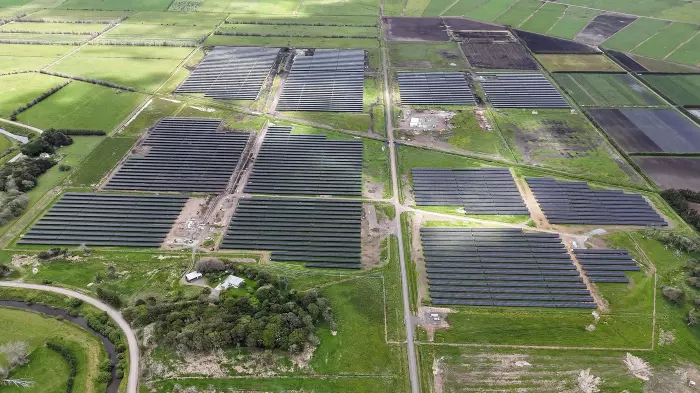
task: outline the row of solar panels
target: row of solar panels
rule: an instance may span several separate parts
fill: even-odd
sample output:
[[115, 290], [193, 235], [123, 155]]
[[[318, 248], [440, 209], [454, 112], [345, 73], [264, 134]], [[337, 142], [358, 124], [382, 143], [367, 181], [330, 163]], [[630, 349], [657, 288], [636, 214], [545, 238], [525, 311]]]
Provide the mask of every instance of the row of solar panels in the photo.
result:
[[[545, 233], [526, 233], [516, 229], [450, 228], [427, 228], [421, 228], [421, 236], [432, 303], [438, 305], [464, 305], [517, 306], [596, 308], [595, 304], [558, 235]], [[491, 291], [491, 287], [509, 289]], [[557, 289], [553, 294], [549, 289]], [[540, 261], [546, 261], [540, 267]]]
[[327, 194], [361, 196], [362, 192], [362, 176], [363, 142], [359, 140], [328, 140], [324, 135], [291, 135], [291, 127], [270, 126], [255, 162], [252, 173], [245, 187], [245, 192], [262, 194], [313, 195], [323, 195]]
[[628, 283], [629, 281], [625, 273], [632, 271], [639, 271], [640, 269], [635, 260], [629, 254], [628, 250], [604, 249], [575, 249], [574, 252], [577, 260], [584, 270], [591, 282], [604, 283]]
[[310, 199], [254, 197], [250, 199], [241, 199], [221, 245], [221, 249], [256, 250], [272, 251], [271, 259], [277, 261], [296, 261], [307, 262], [307, 266], [313, 267], [344, 268], [361, 268], [361, 232], [362, 202]]
[[165, 118], [160, 121], [143, 142], [146, 152], [130, 156], [109, 181], [104, 189], [111, 190], [167, 191], [215, 193], [223, 191], [228, 184], [251, 135], [249, 132], [228, 132], [220, 131], [223, 121], [219, 119], [182, 118]]
[[527, 215], [530, 214], [508, 168], [458, 169], [438, 168], [412, 168], [412, 175], [415, 200], [417, 205], [428, 206], [463, 206], [467, 214], [497, 214]]

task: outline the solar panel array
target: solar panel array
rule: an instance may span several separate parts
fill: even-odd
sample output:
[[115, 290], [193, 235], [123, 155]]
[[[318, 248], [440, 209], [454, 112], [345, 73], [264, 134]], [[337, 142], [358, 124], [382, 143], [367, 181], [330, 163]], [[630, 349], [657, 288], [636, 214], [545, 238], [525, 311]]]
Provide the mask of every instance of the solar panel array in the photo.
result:
[[426, 168], [412, 168], [413, 185], [416, 203], [423, 206], [464, 206], [466, 214], [521, 215], [529, 215], [528, 210], [509, 170], [504, 168], [461, 169]]
[[146, 154], [130, 156], [110, 180], [104, 189], [117, 190], [165, 191], [217, 193], [225, 189], [235, 169], [250, 136], [248, 132], [230, 132], [218, 131], [222, 124], [222, 119], [192, 118], [166, 118], [161, 120], [149, 134], [143, 143], [147, 150]]
[[326, 135], [291, 135], [291, 127], [270, 126], [268, 130], [254, 165], [253, 171], [245, 188], [247, 193], [307, 195], [339, 195], [362, 196], [362, 172], [363, 142], [359, 140], [327, 140]]
[[361, 268], [361, 233], [362, 201], [354, 201], [255, 197], [251, 199], [241, 199], [220, 248], [227, 249], [272, 251], [271, 259], [275, 261], [305, 261], [307, 267], [342, 268]]
[[18, 241], [18, 244], [63, 245], [114, 246], [143, 247], [159, 247], [167, 236], [188, 199], [184, 196], [146, 195], [127, 194], [67, 193]]
[[558, 235], [545, 233], [526, 233], [516, 229], [478, 228], [420, 228], [428, 278], [430, 295], [433, 305], [506, 306], [576, 308], [595, 308], [596, 306], [574, 264]]
[[569, 182], [557, 181], [551, 178], [526, 178], [533, 192], [536, 199], [549, 222], [553, 224], [613, 225], [651, 225], [666, 226], [665, 221], [640, 194], [625, 193], [621, 190], [592, 190], [586, 182]]
[[540, 73], [478, 73], [479, 81], [488, 99], [494, 107], [505, 108], [569, 108], [569, 104], [562, 96], [558, 90]]
[[256, 100], [265, 81], [270, 74], [280, 52], [280, 48], [248, 47], [233, 47], [219, 46], [214, 48], [184, 82], [176, 89], [175, 93], [204, 93], [206, 97], [222, 99]]
[[476, 105], [475, 99], [464, 74], [459, 72], [397, 72], [402, 104], [412, 105]]
[[629, 279], [626, 277], [625, 272], [634, 271], [640, 271], [639, 267], [627, 250], [611, 249], [574, 249], [574, 253], [579, 263], [583, 268], [590, 281], [598, 283], [628, 283]]
[[363, 50], [323, 49], [316, 49], [312, 56], [296, 55], [292, 68], [286, 80], [276, 108], [279, 111], [314, 111], [337, 112], [363, 112], [365, 55]]

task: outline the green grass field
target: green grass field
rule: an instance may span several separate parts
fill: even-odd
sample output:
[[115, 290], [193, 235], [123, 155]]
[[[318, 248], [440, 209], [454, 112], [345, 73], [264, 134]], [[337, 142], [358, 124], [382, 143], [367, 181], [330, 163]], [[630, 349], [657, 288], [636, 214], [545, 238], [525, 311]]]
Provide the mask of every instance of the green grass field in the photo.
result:
[[128, 20], [129, 24], [155, 24], [170, 25], [193, 26], [216, 27], [229, 15], [225, 13], [217, 13], [197, 12], [195, 17], [190, 13], [166, 12], [144, 11], [129, 16]]
[[568, 92], [579, 105], [590, 107], [625, 107], [648, 106], [661, 106], [665, 104], [658, 96], [628, 74], [601, 74], [575, 73], [569, 74], [559, 73], [554, 75], [555, 80]]
[[575, 7], [568, 7], [561, 19], [552, 26], [546, 33], [546, 34], [564, 38], [573, 39], [577, 33], [583, 29], [592, 19], [600, 13], [599, 11]]
[[139, 11], [165, 11], [172, 0], [67, 0], [57, 8], [67, 9], [90, 10], [116, 10]]
[[653, 87], [672, 100], [675, 104], [683, 106], [696, 105], [700, 105], [700, 75], [656, 75], [648, 74], [641, 77]]
[[640, 55], [662, 59], [671, 53], [681, 44], [695, 36], [698, 31], [698, 27], [694, 25], [679, 23], [675, 23], [660, 31], [648, 40], [635, 48], [632, 52]]
[[65, 82], [65, 79], [38, 73], [28, 73], [24, 74], [20, 74], [0, 76], [0, 116], [5, 117], [9, 117], [12, 112], [19, 107], [26, 104], [39, 96], [46, 91]]
[[46, 23], [26, 22], [22, 23], [14, 22], [0, 26], [0, 32], [20, 31], [25, 32], [47, 33], [51, 32], [52, 33], [56, 32], [78, 34], [87, 34], [100, 32], [108, 26], [107, 24], [89, 23], [72, 24], [64, 23]]
[[14, 142], [8, 137], [4, 135], [0, 135], [0, 157], [4, 155], [6, 151], [10, 149], [14, 146]]
[[645, 18], [640, 18], [615, 34], [602, 43], [604, 47], [622, 51], [631, 51], [638, 45], [652, 36], [661, 30], [669, 26], [670, 22], [661, 20]]
[[136, 141], [136, 138], [122, 137], [117, 138], [106, 138], [91, 153], [80, 167], [72, 173], [67, 182], [70, 186], [92, 186], [98, 183], [129, 151]]
[[360, 37], [370, 38], [377, 37], [378, 33], [376, 27], [361, 27], [349, 26], [335, 27], [331, 30], [326, 26], [307, 26], [275, 25], [266, 25], [261, 30], [261, 25], [253, 24], [225, 24], [218, 31], [225, 33], [264, 35], [297, 36], [326, 36], [330, 35], [335, 36]]
[[103, 130], [109, 132], [133, 110], [144, 98], [141, 94], [123, 91], [118, 91], [114, 89], [81, 82], [73, 82], [37, 105], [24, 112], [18, 117], [21, 122], [35, 126], [42, 129], [55, 128], [94, 129]]
[[508, 157], [510, 156], [507, 152], [507, 148], [504, 146], [500, 136], [496, 130], [490, 131], [483, 130], [480, 128], [475, 115], [471, 112], [467, 111], [462, 111], [457, 113], [452, 119], [453, 128], [448, 131], [453, 135], [447, 138], [448, 143], [458, 148], [479, 153]]
[[30, 33], [20, 33], [0, 32], [0, 39], [4, 42], [21, 44], [28, 43], [77, 45], [83, 43], [89, 39], [90, 35], [74, 34], [52, 34]]
[[205, 26], [170, 26], [154, 24], [121, 24], [95, 40], [96, 43], [105, 42], [125, 42], [146, 43], [151, 42], [155, 43], [164, 42], [174, 42], [194, 45], [213, 31], [213, 27]]
[[74, 49], [72, 46], [60, 45], [42, 45], [20, 44], [0, 44], [0, 74], [24, 71], [38, 70], [54, 61]]
[[684, 64], [700, 67], [700, 36], [696, 36], [680, 47], [674, 52], [669, 56], [667, 60]]
[[261, 37], [239, 36], [230, 36], [214, 35], [205, 40], [205, 45], [210, 46], [222, 45], [235, 46], [274, 46], [278, 47], [287, 46], [298, 48], [336, 48], [365, 49], [371, 47], [377, 47], [378, 43], [377, 39], [337, 38], [301, 37]]
[[[694, 67], [691, 65], [685, 65], [667, 61], [631, 54], [629, 56], [642, 65], [648, 70], [652, 72], [671, 73], [696, 73], [700, 72], [700, 68]], [[700, 63], [696, 65], [700, 66]]]
[[585, 71], [603, 71], [607, 72], [624, 71], [616, 63], [604, 55], [572, 54], [536, 54], [535, 56], [547, 71], [552, 72]]
[[61, 21], [68, 22], [80, 20], [84, 20], [104, 22], [108, 22], [115, 21], [124, 16], [130, 15], [132, 12], [120, 11], [90, 10], [82, 10], [78, 11], [55, 9], [41, 9], [22, 19], [37, 19], [47, 21]]
[[292, 0], [266, 0], [256, 1], [248, 0], [244, 1], [222, 0], [205, 0], [198, 8], [198, 12], [228, 12], [240, 14], [247, 14], [252, 16], [267, 15], [287, 15], [291, 16], [298, 6], [300, 1]]
[[117, 135], [126, 137], [133, 136], [137, 136], [145, 132], [149, 128], [155, 125], [157, 121], [164, 117], [167, 117], [173, 115], [177, 109], [181, 107], [183, 104], [162, 99], [154, 99], [128, 126]]
[[76, 325], [66, 322], [46, 317], [36, 313], [7, 308], [0, 308], [0, 329], [3, 333], [0, 339], [0, 345], [16, 341], [23, 341], [29, 344], [30, 355], [28, 364], [20, 367], [11, 375], [16, 378], [27, 378], [34, 381], [35, 385], [28, 389], [4, 387], [3, 391], [11, 392], [52, 393], [64, 393], [69, 370], [68, 365], [61, 356], [45, 347], [46, 341], [56, 342], [70, 349], [77, 358], [77, 372], [75, 380], [75, 391], [97, 392], [98, 386], [104, 384], [95, 384], [94, 380], [98, 372], [98, 363], [107, 356], [99, 339]]
[[297, 14], [304, 16], [319, 15], [378, 15], [379, 11], [379, 0], [306, 0], [299, 3]]
[[538, 0], [518, 0], [516, 3], [512, 4], [510, 8], [502, 14], [497, 17], [493, 22], [514, 27], [518, 27], [542, 6], [543, 3]]
[[567, 6], [550, 2], [546, 2], [543, 6], [538, 9], [532, 16], [521, 24], [518, 28], [543, 34], [549, 31], [552, 27], [564, 14], [567, 8]]

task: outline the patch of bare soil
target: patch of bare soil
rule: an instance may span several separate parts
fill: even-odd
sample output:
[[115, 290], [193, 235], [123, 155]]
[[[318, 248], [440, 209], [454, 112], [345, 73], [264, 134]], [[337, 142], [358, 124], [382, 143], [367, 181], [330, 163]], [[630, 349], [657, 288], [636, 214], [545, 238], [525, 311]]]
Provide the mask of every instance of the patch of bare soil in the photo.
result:
[[688, 364], [674, 369], [656, 370], [651, 378], [644, 384], [644, 393], [697, 393], [698, 387], [690, 386], [692, 382], [700, 386], [700, 371], [696, 366]]
[[442, 369], [441, 364], [442, 358], [435, 358], [433, 362], [433, 393], [443, 393], [443, 378], [444, 372]]
[[383, 182], [378, 182], [369, 180], [365, 180], [365, 185], [363, 191], [363, 196], [367, 198], [372, 199], [379, 200], [383, 198], [384, 186]]
[[426, 265], [421, 242], [420, 231], [423, 218], [422, 213], [415, 213], [408, 218], [411, 231], [411, 257], [416, 266], [417, 276], [417, 304], [422, 304], [423, 299], [427, 299], [429, 296], [429, 289]]
[[200, 220], [206, 211], [207, 205], [207, 198], [189, 198], [168, 235], [165, 237], [164, 246], [180, 246], [184, 245], [188, 246], [193, 244], [197, 239], [199, 234], [204, 227], [204, 223]]
[[435, 110], [419, 110], [403, 109], [399, 121], [399, 126], [398, 128], [406, 130], [427, 131], [444, 131], [452, 128], [450, 121], [455, 116], [455, 112]]
[[393, 232], [393, 225], [392, 221], [377, 211], [376, 207], [372, 203], [363, 204], [363, 217], [361, 225], [362, 251], [362, 264], [365, 269], [370, 269], [388, 261], [381, 261], [381, 242], [385, 239]]
[[530, 213], [531, 218], [535, 224], [536, 228], [548, 229], [551, 227], [535, 198], [534, 195], [524, 179], [516, 177], [514, 177], [516, 184], [519, 189], [525, 203]]
[[428, 307], [420, 306], [418, 312], [418, 321], [421, 327], [425, 329], [428, 337], [428, 341], [433, 342], [435, 330], [446, 329], [450, 327], [449, 323], [447, 319], [449, 313], [454, 312], [454, 310], [448, 308]]
[[490, 122], [484, 114], [484, 110], [478, 109], [474, 111], [475, 115], [480, 128], [485, 131], [492, 131], [493, 127]]
[[414, 196], [413, 191], [410, 186], [410, 182], [409, 175], [403, 175], [402, 178], [402, 193], [404, 200], [404, 204], [407, 205], [415, 205], [415, 200]]

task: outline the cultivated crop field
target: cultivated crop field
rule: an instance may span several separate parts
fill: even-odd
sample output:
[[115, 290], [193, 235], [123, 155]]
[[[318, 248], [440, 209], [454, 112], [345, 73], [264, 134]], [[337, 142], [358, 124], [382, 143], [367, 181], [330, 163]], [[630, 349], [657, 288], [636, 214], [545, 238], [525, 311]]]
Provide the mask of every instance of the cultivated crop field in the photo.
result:
[[609, 72], [621, 71], [623, 70], [605, 55], [571, 54], [537, 54], [536, 57], [546, 70], [550, 72], [590, 71], [602, 71]]
[[633, 77], [627, 74], [611, 74], [573, 73], [569, 74], [559, 73], [554, 76], [557, 81], [572, 97], [579, 105], [587, 107], [636, 107], [663, 106], [664, 102], [654, 93]]

